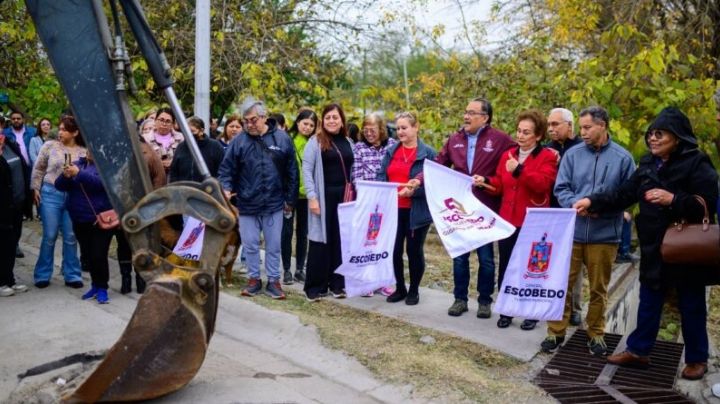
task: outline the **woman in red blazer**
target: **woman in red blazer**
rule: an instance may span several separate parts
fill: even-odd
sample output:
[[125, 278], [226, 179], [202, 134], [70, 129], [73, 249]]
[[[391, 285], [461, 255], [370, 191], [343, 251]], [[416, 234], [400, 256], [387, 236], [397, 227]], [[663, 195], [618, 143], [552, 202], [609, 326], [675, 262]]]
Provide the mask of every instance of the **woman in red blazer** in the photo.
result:
[[[536, 110], [530, 110], [519, 113], [517, 120], [516, 139], [518, 146], [512, 148], [500, 158], [494, 177], [474, 176], [474, 184], [483, 188], [488, 193], [502, 196], [500, 216], [514, 225], [517, 229], [510, 237], [499, 241], [499, 265], [498, 288], [500, 288], [515, 244], [526, 214], [526, 209], [532, 207], [549, 207], [554, 183], [557, 173], [559, 159], [557, 152], [541, 145], [547, 131], [547, 120], [541, 112]], [[507, 328], [512, 322], [512, 317], [502, 315], [496, 324], [500, 328]], [[521, 326], [522, 330], [533, 330], [538, 320], [524, 320]]]

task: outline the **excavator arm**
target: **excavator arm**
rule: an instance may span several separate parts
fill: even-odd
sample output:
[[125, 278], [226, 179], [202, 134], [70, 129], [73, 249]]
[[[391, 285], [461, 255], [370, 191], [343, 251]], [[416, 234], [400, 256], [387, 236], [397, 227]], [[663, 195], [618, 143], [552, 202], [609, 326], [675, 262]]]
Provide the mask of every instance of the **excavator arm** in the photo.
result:
[[[218, 267], [230, 233], [236, 226], [236, 218], [223, 194], [220, 184], [210, 176], [173, 90], [169, 66], [147, 23], [138, 0], [109, 0], [109, 8], [114, 24], [114, 33], [110, 28], [102, 0], [26, 0], [26, 4], [46, 53], [65, 92], [84, 138], [93, 156], [113, 206], [121, 217], [121, 223], [133, 251], [133, 264], [148, 284], [124, 333], [90, 375], [73, 393], [63, 399], [67, 402], [126, 401], [155, 398], [180, 389], [192, 379], [202, 364], [214, 328], [218, 299]], [[162, 90], [174, 111], [193, 157], [204, 178], [202, 183], [187, 182], [175, 183], [153, 191], [140, 147], [137, 129], [128, 104], [128, 88], [132, 89], [132, 77], [119, 21], [122, 16], [126, 19], [158, 88]], [[173, 254], [161, 244], [158, 222], [171, 215], [185, 215], [195, 217], [206, 224], [203, 252], [198, 261], [185, 260]]]

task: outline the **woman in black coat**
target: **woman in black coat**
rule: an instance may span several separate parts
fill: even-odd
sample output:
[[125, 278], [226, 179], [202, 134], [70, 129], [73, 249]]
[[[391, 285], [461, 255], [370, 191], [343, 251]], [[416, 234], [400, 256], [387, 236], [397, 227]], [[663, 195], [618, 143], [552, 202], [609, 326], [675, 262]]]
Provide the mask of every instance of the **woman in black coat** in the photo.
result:
[[705, 210], [695, 196], [701, 196], [708, 207], [716, 206], [718, 198], [718, 176], [708, 156], [699, 150], [688, 118], [676, 108], [665, 108], [649, 127], [645, 137], [650, 153], [642, 157], [638, 168], [629, 181], [612, 193], [594, 194], [580, 200], [573, 205], [580, 215], [617, 209], [622, 210], [639, 201], [639, 213], [636, 219], [641, 254], [640, 271], [640, 297], [637, 326], [627, 339], [627, 351], [608, 357], [608, 362], [621, 366], [646, 367], [650, 365], [648, 357], [658, 334], [665, 295], [669, 288], [674, 287], [677, 291], [682, 322], [682, 332], [685, 343], [685, 367], [682, 372], [682, 377], [690, 380], [701, 379], [707, 370], [708, 346], [706, 319], [705, 285], [715, 281], [705, 276], [713, 273], [718, 268], [704, 268], [691, 265], [673, 265], [663, 262], [660, 251], [665, 231], [669, 225], [683, 219], [690, 223], [701, 223]]

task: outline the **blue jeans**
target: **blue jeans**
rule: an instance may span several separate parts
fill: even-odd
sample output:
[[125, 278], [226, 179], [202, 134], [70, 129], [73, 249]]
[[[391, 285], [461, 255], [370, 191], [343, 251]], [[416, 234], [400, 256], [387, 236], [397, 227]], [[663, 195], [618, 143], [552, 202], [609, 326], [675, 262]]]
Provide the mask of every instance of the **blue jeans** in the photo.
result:
[[283, 223], [283, 210], [271, 214], [259, 216], [240, 215], [239, 220], [240, 234], [243, 245], [243, 249], [246, 253], [246, 260], [248, 273], [248, 277], [252, 279], [260, 279], [260, 233], [263, 232], [265, 243], [265, 267], [268, 280], [270, 282], [278, 281], [280, 277], [281, 236]]
[[631, 245], [631, 239], [632, 219], [626, 222], [623, 217], [622, 233], [621, 236], [621, 242], [620, 242], [617, 255], [624, 257], [630, 255]]
[[81, 267], [77, 252], [78, 244], [72, 227], [72, 223], [66, 207], [66, 194], [58, 190], [50, 184], [43, 183], [41, 190], [41, 200], [40, 211], [42, 219], [42, 226], [43, 232], [39, 255], [34, 271], [34, 282], [49, 281], [53, 273], [55, 243], [59, 233], [62, 232], [63, 246], [62, 250], [63, 256], [62, 269], [63, 277], [66, 282], [82, 281]]
[[[685, 344], [685, 363], [691, 363], [708, 362], [708, 339], [706, 325], [707, 317], [705, 287], [701, 285], [678, 285], [676, 288], [678, 296], [678, 306], [681, 316], [681, 325], [682, 333]], [[655, 343], [661, 322], [662, 311], [667, 289], [663, 287], [658, 290], [654, 290], [641, 284], [639, 301], [637, 327], [629, 336], [627, 342], [627, 349], [632, 353], [643, 356], [649, 355]]]
[[[495, 268], [493, 246], [492, 242], [476, 249], [479, 265], [478, 272], [477, 291], [479, 292], [478, 301], [481, 304], [490, 304], [493, 300]], [[469, 260], [470, 252], [469, 252], [453, 259], [454, 295], [456, 299], [467, 301], [470, 276]]]

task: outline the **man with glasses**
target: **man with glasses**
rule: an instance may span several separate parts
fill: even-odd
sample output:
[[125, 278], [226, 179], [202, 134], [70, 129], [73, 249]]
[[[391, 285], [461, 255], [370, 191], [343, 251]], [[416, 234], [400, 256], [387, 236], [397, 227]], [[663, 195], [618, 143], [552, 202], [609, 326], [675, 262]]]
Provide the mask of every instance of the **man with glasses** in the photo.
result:
[[[516, 144], [506, 133], [491, 127], [493, 111], [489, 101], [482, 98], [475, 98], [467, 105], [463, 118], [463, 125], [459, 131], [449, 137], [436, 158], [437, 162], [464, 174], [474, 176], [493, 176], [499, 160], [503, 153]], [[489, 243], [476, 250], [479, 263], [477, 286], [479, 307], [477, 313], [477, 318], [491, 318], [492, 295], [494, 290], [495, 267], [493, 245]], [[469, 252], [453, 259], [454, 301], [448, 311], [449, 316], [459, 316], [468, 311], [468, 292], [470, 279]], [[488, 195], [479, 188], [474, 188], [473, 193], [483, 203], [494, 211], [498, 212], [501, 198]]]
[[559, 152], [561, 159], [567, 149], [583, 142], [581, 139], [575, 136], [574, 131], [574, 118], [573, 114], [570, 110], [563, 108], [555, 108], [550, 111], [548, 118], [548, 133], [551, 140], [547, 146]]
[[[569, 148], [582, 143], [581, 138], [577, 137], [574, 132], [574, 115], [570, 110], [563, 108], [553, 108], [548, 115], [548, 133], [551, 140], [547, 145], [550, 148], [557, 151], [560, 160]], [[583, 288], [582, 276], [578, 276], [578, 281], [573, 285], [572, 296], [572, 313], [569, 321], [571, 325], [576, 326], [580, 325], [582, 321], [582, 286]], [[560, 207], [556, 197], [553, 193], [551, 196], [551, 207]]]
[[[581, 136], [585, 144], [569, 149], [562, 158], [554, 190], [555, 195], [561, 207], [571, 208], [575, 202], [591, 194], [614, 191], [631, 176], [635, 169], [633, 158], [628, 151], [610, 139], [609, 131], [609, 116], [606, 110], [595, 105], [580, 112], [579, 124]], [[574, 285], [584, 264], [587, 269], [590, 291], [590, 301], [586, 318], [589, 350], [592, 355], [607, 356], [607, 346], [604, 340], [605, 316], [609, 280], [622, 229], [623, 214], [621, 210], [600, 215], [580, 216], [576, 218], [568, 286]], [[548, 335], [541, 345], [541, 349], [546, 352], [554, 352], [564, 341], [571, 313], [571, 299], [566, 299], [563, 317], [561, 321], [548, 321]]]
[[291, 213], [298, 196], [299, 184], [299, 176], [293, 143], [287, 133], [277, 127], [275, 121], [267, 119], [267, 111], [264, 103], [251, 98], [242, 103], [243, 131], [230, 142], [219, 170], [219, 180], [228, 199], [232, 193], [236, 195], [235, 203], [239, 213], [240, 236], [246, 256], [249, 281], [247, 287], [242, 292], [243, 296], [254, 296], [262, 291], [262, 284], [260, 270], [260, 234], [264, 234], [265, 246], [265, 266], [267, 278], [265, 293], [274, 299], [286, 299], [280, 283], [280, 269], [281, 237], [284, 213]]

